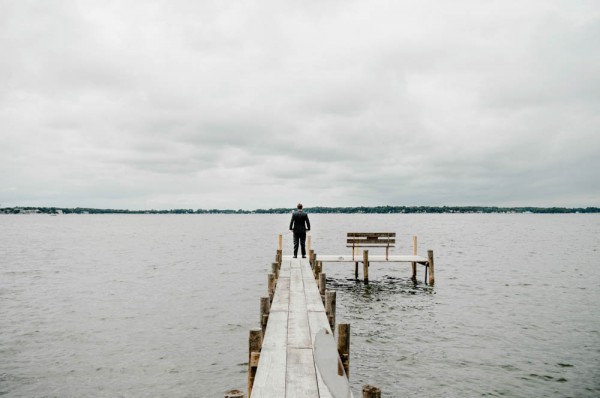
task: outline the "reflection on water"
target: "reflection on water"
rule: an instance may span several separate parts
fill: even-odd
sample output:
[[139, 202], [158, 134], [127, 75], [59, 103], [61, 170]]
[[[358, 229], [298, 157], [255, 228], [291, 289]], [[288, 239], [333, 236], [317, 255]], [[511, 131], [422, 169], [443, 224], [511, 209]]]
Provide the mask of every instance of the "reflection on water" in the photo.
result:
[[[248, 329], [258, 327], [260, 297], [266, 294], [267, 279], [277, 242], [276, 236], [288, 226], [289, 215], [104, 215], [61, 216], [0, 216], [0, 394], [12, 397], [121, 396], [220, 397], [228, 389], [245, 387]], [[433, 248], [436, 260], [436, 286], [423, 284], [423, 270], [420, 266], [417, 284], [410, 279], [410, 264], [371, 264], [369, 285], [354, 280], [354, 264], [325, 264], [328, 288], [337, 291], [337, 322], [351, 324], [350, 382], [356, 396], [364, 383], [381, 387], [384, 396], [508, 396], [512, 397], [555, 396], [595, 397], [600, 395], [600, 275], [596, 254], [600, 248], [600, 216], [588, 215], [311, 215], [313, 246], [319, 254], [346, 254], [345, 233], [354, 230], [397, 231], [398, 246], [393, 254], [412, 252], [412, 235], [418, 235], [420, 251]], [[285, 254], [291, 251], [291, 235], [284, 236]]]

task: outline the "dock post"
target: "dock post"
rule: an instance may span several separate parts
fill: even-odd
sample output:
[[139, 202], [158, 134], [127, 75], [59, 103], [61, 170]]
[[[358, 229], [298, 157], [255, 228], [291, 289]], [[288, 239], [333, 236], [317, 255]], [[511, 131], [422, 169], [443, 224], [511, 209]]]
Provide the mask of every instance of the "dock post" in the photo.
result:
[[311, 244], [312, 242], [311, 243], [312, 238], [311, 240], [311, 235], [309, 235], [307, 236], [306, 245], [306, 249], [310, 252], [312, 246]]
[[350, 324], [338, 324], [338, 334], [337, 349], [343, 366], [346, 374], [347, 378], [349, 378], [349, 365], [350, 359], [349, 355], [350, 347]]
[[230, 390], [225, 393], [224, 398], [244, 398], [245, 396], [245, 395], [242, 391], [238, 390]]
[[364, 283], [367, 284], [369, 283], [368, 269], [369, 265], [368, 254], [368, 250], [364, 250], [363, 253], [363, 271]]
[[270, 273], [268, 275], [268, 290], [269, 298], [270, 302], [272, 302], [274, 294], [275, 288], [275, 278], [274, 274]]
[[326, 290], [325, 297], [326, 295], [326, 303], [325, 307], [327, 316], [332, 330], [335, 330], [336, 305], [336, 291], [332, 291]]
[[364, 385], [362, 391], [362, 397], [365, 398], [381, 398], [381, 391], [379, 388], [369, 385]]
[[325, 301], [326, 281], [326, 274], [322, 273], [319, 273], [319, 284], [318, 282], [319, 292], [320, 294], [323, 302]]
[[360, 263], [356, 262], [355, 263], [355, 280], [358, 280], [358, 264]]
[[278, 279], [278, 273], [279, 275], [278, 268], [278, 263], [274, 262], [276, 263], [272, 263], [272, 269], [271, 273], [275, 274], [274, 275], [276, 280]]
[[263, 336], [266, 330], [267, 325], [270, 312], [270, 298], [268, 297], [261, 297], [260, 302], [260, 323]]
[[279, 234], [278, 237], [278, 250], [282, 251], [282, 234]]
[[[416, 281], [417, 277], [417, 266], [416, 262], [412, 262], [412, 275], [411, 279], [414, 281]], [[417, 236], [413, 236], [413, 255], [417, 256]]]
[[259, 359], [260, 355], [260, 351], [262, 347], [262, 343], [263, 335], [262, 330], [258, 329], [250, 330], [249, 337], [249, 349], [248, 372], [248, 395], [251, 395], [252, 388], [256, 374]]
[[277, 250], [276, 255], [275, 261], [279, 263], [283, 262], [282, 261], [282, 250]]
[[314, 256], [315, 258], [314, 250], [310, 249], [312, 250], [309, 250], [309, 263], [314, 269]]
[[433, 285], [434, 283], [434, 261], [433, 250], [428, 250], [428, 258], [429, 278], [429, 285]]

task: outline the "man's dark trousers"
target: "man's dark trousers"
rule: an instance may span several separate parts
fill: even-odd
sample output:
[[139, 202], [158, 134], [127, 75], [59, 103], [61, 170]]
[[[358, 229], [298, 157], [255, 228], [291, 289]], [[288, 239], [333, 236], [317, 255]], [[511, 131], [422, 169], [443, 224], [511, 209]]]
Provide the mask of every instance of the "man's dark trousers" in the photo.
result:
[[302, 256], [305, 257], [306, 255], [305, 243], [306, 239], [306, 233], [305, 231], [303, 232], [294, 232], [293, 243], [294, 241], [294, 257], [297, 257], [298, 249], [298, 245], [300, 242]]
[[306, 235], [306, 231], [310, 231], [310, 222], [307, 214], [300, 209], [298, 211], [294, 211], [291, 219], [289, 229], [294, 232], [294, 257], [297, 257], [298, 248], [298, 244], [300, 241], [302, 256], [305, 257], [306, 255], [305, 245]]

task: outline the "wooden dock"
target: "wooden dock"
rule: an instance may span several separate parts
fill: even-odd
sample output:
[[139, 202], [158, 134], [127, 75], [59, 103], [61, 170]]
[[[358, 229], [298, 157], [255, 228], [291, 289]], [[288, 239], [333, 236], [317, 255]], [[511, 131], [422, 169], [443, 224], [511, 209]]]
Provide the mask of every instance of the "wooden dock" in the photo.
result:
[[[358, 263], [363, 262], [363, 282], [368, 283], [369, 262], [411, 263], [413, 271], [412, 278], [416, 284], [417, 264], [425, 266], [425, 281], [433, 286], [434, 280], [433, 251], [428, 250], [427, 257], [417, 256], [417, 237], [413, 236], [413, 255], [392, 255], [388, 250], [395, 245], [395, 233], [381, 233], [348, 233], [348, 241], [351, 245], [351, 255], [317, 255], [311, 248], [311, 235], [307, 237], [308, 258], [302, 259], [282, 255], [282, 234], [278, 236], [278, 250], [267, 281], [269, 296], [260, 298], [260, 329], [251, 330], [249, 336], [248, 367], [248, 398], [353, 398], [348, 380], [350, 356], [350, 324], [339, 324], [336, 331], [337, 343], [333, 333], [336, 328], [336, 292], [326, 290], [326, 276], [323, 272], [323, 263], [355, 262], [355, 278], [358, 279]], [[363, 385], [362, 398], [381, 398], [381, 389], [370, 385]], [[359, 254], [359, 248], [366, 247], [385, 249], [385, 255], [369, 255], [368, 249]], [[225, 398], [245, 398], [245, 393], [239, 390], [232, 390], [226, 393]]]
[[326, 311], [323, 300], [324, 285], [319, 290], [312, 267], [307, 259], [294, 259], [287, 256], [282, 257], [274, 290], [266, 324], [266, 328], [254, 379], [249, 388], [252, 398], [347, 398], [352, 396], [345, 370], [338, 351], [338, 347], [332, 333], [329, 316]]

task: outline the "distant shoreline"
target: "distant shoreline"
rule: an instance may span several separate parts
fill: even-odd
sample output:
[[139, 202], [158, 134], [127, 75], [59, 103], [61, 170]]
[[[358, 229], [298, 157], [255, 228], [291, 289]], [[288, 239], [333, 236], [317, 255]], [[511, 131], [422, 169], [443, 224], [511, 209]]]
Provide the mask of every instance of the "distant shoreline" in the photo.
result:
[[[383, 206], [369, 207], [362, 206], [358, 207], [320, 207], [306, 208], [306, 211], [312, 214], [438, 214], [499, 213], [569, 214], [582, 213], [600, 213], [600, 208], [596, 207], [577, 208], [555, 207], [507, 207], [485, 206]], [[136, 210], [81, 208], [39, 207], [9, 207], [0, 209], [0, 214], [287, 214], [291, 212], [292, 208], [276, 208], [251, 210], [209, 209]]]

